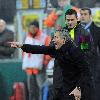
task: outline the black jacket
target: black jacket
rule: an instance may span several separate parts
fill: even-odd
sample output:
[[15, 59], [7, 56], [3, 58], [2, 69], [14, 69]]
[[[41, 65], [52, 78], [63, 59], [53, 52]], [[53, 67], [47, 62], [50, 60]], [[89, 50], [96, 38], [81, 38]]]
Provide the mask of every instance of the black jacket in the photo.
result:
[[28, 53], [39, 54], [47, 54], [51, 55], [57, 60], [59, 65], [62, 70], [62, 75], [63, 79], [62, 83], [65, 91], [67, 92], [65, 93], [69, 93], [77, 86], [83, 87], [81, 86], [84, 84], [92, 81], [88, 81], [91, 80], [91, 76], [90, 71], [89, 69], [87, 60], [82, 51], [80, 51], [80, 49], [78, 47], [74, 46], [72, 42], [69, 41], [58, 50], [57, 51], [54, 47], [48, 46], [40, 46], [34, 45], [34, 46], [26, 44], [23, 45], [22, 48], [23, 51]]
[[14, 40], [14, 33], [11, 31], [7, 29], [6, 29], [1, 33], [0, 34], [0, 59], [2, 59], [11, 58], [13, 55], [15, 49], [10, 47], [10, 46], [7, 42], [15, 41]]

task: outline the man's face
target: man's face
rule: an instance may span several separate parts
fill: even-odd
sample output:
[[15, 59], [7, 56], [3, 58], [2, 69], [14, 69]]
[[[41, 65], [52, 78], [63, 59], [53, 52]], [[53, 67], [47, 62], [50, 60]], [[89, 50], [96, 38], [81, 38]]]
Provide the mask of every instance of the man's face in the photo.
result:
[[68, 28], [74, 28], [77, 24], [78, 19], [77, 18], [74, 14], [70, 15], [66, 15], [65, 19], [68, 26]]
[[90, 15], [88, 10], [81, 10], [80, 13], [80, 21], [83, 23], [88, 23], [90, 21], [91, 17], [91, 15]]
[[66, 41], [62, 38], [61, 37], [59, 32], [55, 32], [53, 42], [54, 40], [55, 47], [56, 49], [60, 49], [61, 47], [65, 42]]
[[38, 28], [36, 26], [32, 25], [30, 25], [29, 28], [29, 32], [33, 33], [32, 34], [32, 35], [36, 35], [38, 31]]
[[5, 23], [4, 22], [0, 22], [0, 33], [4, 31], [6, 27]]

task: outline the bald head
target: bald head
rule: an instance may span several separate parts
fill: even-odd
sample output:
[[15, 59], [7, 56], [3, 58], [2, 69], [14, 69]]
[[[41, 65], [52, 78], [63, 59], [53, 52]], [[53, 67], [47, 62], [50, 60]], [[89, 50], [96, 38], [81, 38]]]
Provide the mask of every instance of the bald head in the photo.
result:
[[0, 33], [4, 31], [6, 27], [6, 22], [2, 19], [0, 19]]

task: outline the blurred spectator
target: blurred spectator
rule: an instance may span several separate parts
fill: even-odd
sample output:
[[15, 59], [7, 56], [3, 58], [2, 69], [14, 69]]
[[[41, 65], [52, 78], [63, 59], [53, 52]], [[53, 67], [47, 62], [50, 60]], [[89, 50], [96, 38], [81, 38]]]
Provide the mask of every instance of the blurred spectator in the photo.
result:
[[[94, 8], [96, 3], [98, 2], [99, 4], [99, 1], [97, 0], [71, 0], [71, 4], [74, 6], [77, 6], [78, 8], [87, 7]], [[90, 2], [91, 2], [91, 3], [90, 4]]]
[[[76, 10], [78, 13], [79, 15], [79, 9], [74, 6], [71, 6], [70, 4], [70, 0], [57, 0], [58, 4], [58, 7], [57, 7], [53, 9], [45, 20], [44, 22], [46, 26], [50, 28], [54, 27], [58, 29], [64, 27], [65, 25], [65, 12], [69, 9], [71, 8]], [[55, 7], [55, 6], [54, 5], [54, 7]]]
[[[43, 63], [46, 65], [44, 66], [46, 66], [51, 58], [47, 55], [39, 54], [35, 54], [25, 53], [24, 51], [23, 56], [23, 65], [22, 65], [24, 70], [26, 71], [27, 75], [27, 81], [29, 96], [29, 100], [41, 100], [41, 92], [42, 86], [45, 80], [45, 78]], [[43, 34], [43, 33], [39, 28], [39, 22], [36, 20], [34, 20], [34, 21], [30, 23], [29, 27], [29, 31], [27, 35], [25, 40], [25, 44], [38, 45], [49, 45], [50, 39], [51, 41], [50, 37], [45, 34]]]
[[[95, 83], [96, 88], [98, 84], [99, 83], [95, 81], [97, 81], [97, 76], [99, 73], [97, 69], [98, 63], [98, 59], [100, 63], [100, 58], [99, 60], [98, 56], [100, 52], [100, 27], [97, 27], [94, 23], [92, 19], [92, 17], [91, 10], [88, 8], [82, 8], [80, 11], [81, 17], [80, 15], [81, 24], [91, 35], [91, 42], [92, 46], [90, 52], [91, 50], [91, 55], [88, 55], [88, 59], [90, 60], [90, 65], [92, 73], [94, 77]], [[98, 79], [99, 81], [100, 83], [100, 79]], [[97, 98], [96, 100], [98, 100]]]
[[0, 19], [0, 59], [5, 59], [12, 58], [14, 54], [14, 48], [11, 48], [7, 42], [15, 41], [14, 40], [14, 34], [11, 30], [7, 29], [6, 24], [6, 22], [2, 19]]
[[77, 0], [71, 0], [71, 5], [78, 7], [79, 7], [79, 1]]
[[[58, 5], [57, 0], [46, 0], [47, 6], [45, 7], [50, 8], [54, 7], [52, 6], [58, 7]], [[53, 6], [52, 4], [53, 2]]]

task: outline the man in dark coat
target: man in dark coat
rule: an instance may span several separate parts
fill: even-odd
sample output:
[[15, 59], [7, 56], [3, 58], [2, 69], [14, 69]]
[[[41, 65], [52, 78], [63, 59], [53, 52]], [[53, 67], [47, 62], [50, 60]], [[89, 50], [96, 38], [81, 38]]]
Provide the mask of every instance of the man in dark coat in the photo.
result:
[[92, 64], [90, 66], [94, 77], [95, 87], [96, 87], [95, 90], [96, 94], [95, 92], [96, 96], [96, 100], [99, 100], [100, 98], [99, 90], [100, 86], [100, 73], [99, 75], [100, 71], [100, 66], [99, 68], [100, 64], [100, 59], [99, 55], [100, 51], [100, 27], [97, 27], [94, 22], [93, 23], [91, 9], [87, 8], [82, 8], [80, 11], [81, 17], [80, 15], [81, 25], [91, 34], [92, 44], [93, 47], [91, 48], [94, 48], [94, 52], [92, 51], [90, 52], [93, 52], [91, 56], [90, 54], [88, 57], [88, 60], [90, 60], [90, 64]]
[[[60, 95], [61, 95], [59, 99], [60, 100], [74, 100], [74, 99], [73, 95], [79, 99], [81, 97], [76, 93], [80, 90], [79, 89], [80, 86], [81, 90], [82, 95], [81, 96], [82, 100], [95, 100], [89, 95], [91, 95], [93, 86], [92, 77], [88, 64], [86, 56], [84, 54], [79, 48], [71, 39], [69, 35], [68, 31], [62, 30], [57, 30], [55, 33], [54, 38], [54, 42], [55, 46], [45, 46], [33, 45], [33, 46], [28, 44], [24, 44], [22, 45], [15, 42], [11, 42], [11, 47], [17, 47], [21, 48], [24, 52], [36, 54], [48, 54], [55, 58], [58, 62], [57, 62], [59, 65], [62, 71], [62, 76], [63, 78], [62, 83], [62, 87], [60, 91], [61, 92]], [[72, 95], [70, 94], [74, 94]]]
[[[65, 16], [66, 23], [66, 27], [64, 27], [64, 29], [69, 30], [70, 34], [70, 35], [73, 40], [77, 45], [78, 47], [79, 45], [80, 49], [86, 53], [89, 51], [90, 51], [90, 47], [91, 43], [90, 40], [90, 36], [89, 32], [86, 31], [78, 21], [77, 14], [77, 12], [75, 10], [71, 9], [70, 9], [66, 11]], [[56, 98], [60, 96], [60, 92], [62, 85], [62, 70], [59, 65], [57, 61], [55, 59], [54, 66], [53, 85], [54, 89], [51, 91], [50, 100], [57, 100], [55, 99], [59, 100]], [[52, 43], [51, 44], [52, 46]]]
[[13, 57], [14, 52], [14, 48], [10, 48], [8, 44], [7, 43], [7, 42], [14, 41], [14, 33], [10, 30], [6, 28], [6, 22], [4, 20], [0, 19], [0, 59], [9, 59]]

